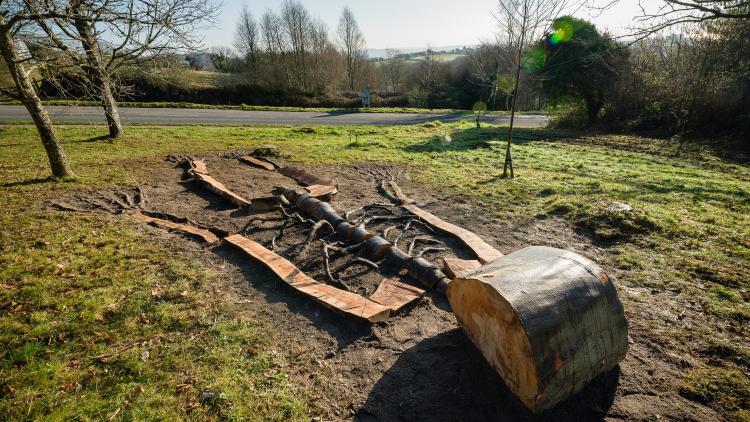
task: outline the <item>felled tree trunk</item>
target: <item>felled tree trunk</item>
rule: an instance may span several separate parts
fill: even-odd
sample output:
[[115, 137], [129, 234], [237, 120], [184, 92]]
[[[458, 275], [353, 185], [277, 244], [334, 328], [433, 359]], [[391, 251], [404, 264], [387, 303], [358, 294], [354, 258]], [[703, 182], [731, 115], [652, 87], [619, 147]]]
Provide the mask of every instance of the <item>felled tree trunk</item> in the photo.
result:
[[437, 287], [441, 291], [445, 291], [450, 281], [441, 271], [427, 260], [410, 256], [405, 252], [399, 249], [382, 237], [369, 233], [366, 229], [352, 225], [334, 211], [330, 204], [321, 201], [311, 196], [308, 192], [301, 190], [283, 189], [282, 193], [288, 201], [294, 204], [309, 216], [317, 220], [324, 220], [331, 224], [337, 234], [353, 244], [363, 243], [363, 252], [368, 258], [376, 260], [383, 259], [391, 265], [401, 270], [406, 270], [409, 275], [427, 288]]
[[579, 391], [598, 375], [615, 367], [625, 356], [628, 346], [627, 322], [615, 288], [606, 273], [590, 261], [572, 252], [546, 247], [528, 247], [500, 258], [461, 278], [454, 279], [448, 287], [448, 299], [454, 312], [465, 331], [484, 356], [502, 377], [506, 384], [529, 409], [538, 413], [552, 407]]
[[5, 23], [4, 18], [0, 15], [0, 50], [16, 87], [17, 93], [13, 96], [25, 106], [32, 118], [36, 127], [48, 158], [52, 173], [56, 177], [70, 177], [74, 176], [66, 155], [63, 150], [48, 114], [36, 92], [29, 76], [30, 72], [24, 65], [24, 59], [20, 55], [16, 47], [10, 28]]

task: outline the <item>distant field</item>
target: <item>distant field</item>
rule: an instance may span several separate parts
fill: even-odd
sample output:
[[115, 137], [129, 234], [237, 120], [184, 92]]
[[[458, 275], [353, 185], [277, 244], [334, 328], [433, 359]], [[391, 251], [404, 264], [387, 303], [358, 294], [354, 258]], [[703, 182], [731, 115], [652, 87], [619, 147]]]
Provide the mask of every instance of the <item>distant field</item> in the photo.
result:
[[[439, 62], [450, 62], [464, 56], [460, 54], [440, 53], [432, 55], [433, 59]], [[423, 61], [427, 58], [426, 54], [417, 55], [411, 56], [405, 59], [405, 62], [410, 63], [419, 63]], [[375, 66], [380, 66], [390, 61], [386, 59], [387, 60], [383, 60], [375, 62]]]

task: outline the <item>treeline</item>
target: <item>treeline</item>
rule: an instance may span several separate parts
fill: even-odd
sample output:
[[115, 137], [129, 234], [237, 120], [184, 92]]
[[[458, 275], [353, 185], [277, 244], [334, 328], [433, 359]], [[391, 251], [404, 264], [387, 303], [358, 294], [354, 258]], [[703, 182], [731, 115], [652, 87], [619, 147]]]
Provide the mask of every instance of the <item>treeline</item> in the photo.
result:
[[750, 133], [750, 19], [713, 19], [701, 23], [682, 26], [667, 34], [655, 34], [631, 42], [615, 41], [606, 34], [601, 34], [590, 23], [572, 18], [559, 19], [574, 29], [571, 39], [555, 46], [544, 40], [544, 64], [536, 71], [530, 73], [538, 88], [557, 113], [559, 125], [576, 126], [596, 125], [610, 129], [644, 132], [665, 136], [688, 132], [704, 135], [737, 135]]

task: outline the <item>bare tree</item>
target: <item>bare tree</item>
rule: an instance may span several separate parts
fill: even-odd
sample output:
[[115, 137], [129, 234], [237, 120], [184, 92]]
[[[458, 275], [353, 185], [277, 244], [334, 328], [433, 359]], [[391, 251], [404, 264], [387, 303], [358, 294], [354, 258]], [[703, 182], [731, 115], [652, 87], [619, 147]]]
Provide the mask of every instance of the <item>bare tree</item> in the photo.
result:
[[298, 0], [285, 0], [282, 6], [281, 13], [281, 21], [290, 49], [293, 64], [292, 68], [296, 81], [302, 89], [308, 88], [307, 71], [307, 64], [309, 49], [310, 36], [312, 25], [312, 19], [307, 9]]
[[35, 61], [25, 48], [22, 39], [30, 21], [38, 17], [34, 15], [21, 3], [14, 1], [0, 1], [0, 52], [13, 82], [13, 87], [0, 87], [0, 93], [17, 100], [22, 103], [32, 117], [47, 155], [53, 176], [58, 177], [70, 177], [74, 175], [59, 140], [51, 120], [36, 91], [31, 76], [34, 71]]
[[510, 173], [510, 178], [514, 178], [514, 172], [511, 148], [521, 72], [523, 65], [523, 54], [529, 45], [538, 41], [547, 28], [562, 12], [581, 4], [576, 0], [498, 0], [498, 13], [494, 16], [498, 25], [497, 41], [500, 46], [506, 47], [510, 54], [509, 60], [513, 73], [513, 91], [508, 142], [507, 142], [503, 172], [503, 177], [508, 177], [508, 169]]
[[258, 24], [246, 4], [241, 11], [235, 34], [234, 47], [245, 59], [253, 70], [257, 70], [258, 56], [260, 36], [260, 29]]
[[[64, 53], [84, 71], [97, 100], [102, 102], [111, 138], [121, 136], [123, 132], [114, 95], [118, 88], [115, 71], [123, 65], [152, 60], [179, 47], [195, 47], [199, 41], [196, 31], [202, 23], [213, 18], [215, 11], [210, 0], [23, 0], [29, 9], [40, 18], [35, 21], [45, 33], [50, 44]], [[71, 42], [79, 44], [83, 50], [83, 56], [71, 46]]]
[[404, 57], [400, 50], [393, 49], [386, 49], [386, 59], [383, 65], [387, 84], [389, 85], [392, 92], [397, 92], [399, 91], [404, 70]]
[[315, 19], [312, 24], [310, 36], [310, 51], [311, 55], [310, 62], [310, 68], [312, 88], [318, 91], [324, 91], [330, 86], [333, 78], [338, 75], [338, 70], [336, 64], [338, 60], [338, 54], [329, 39], [327, 25], [319, 19]]
[[266, 54], [274, 58], [270, 62], [270, 67], [275, 70], [269, 73], [277, 78], [281, 76], [286, 85], [291, 85], [291, 74], [288, 57], [287, 58], [288, 44], [283, 32], [281, 18], [271, 10], [266, 10], [262, 18], [261, 23], [262, 36]]
[[[750, 0], [661, 0], [657, 2], [651, 1], [637, 0], [638, 5], [641, 12], [636, 18], [630, 32], [624, 37], [633, 38], [634, 42], [671, 27], [687, 24], [694, 24], [723, 19], [750, 19]], [[588, 0], [587, 8], [597, 11], [604, 11], [617, 5], [622, 0]]]
[[219, 47], [212, 47], [209, 51], [208, 56], [215, 70], [222, 73], [228, 73], [237, 68], [234, 64], [236, 63], [236, 57], [233, 50], [231, 48], [218, 46]]
[[364, 37], [351, 10], [347, 7], [345, 7], [339, 22], [337, 33], [338, 37], [339, 46], [342, 51], [346, 65], [347, 83], [348, 89], [353, 91], [358, 77], [362, 69], [363, 63], [367, 59], [366, 44]]

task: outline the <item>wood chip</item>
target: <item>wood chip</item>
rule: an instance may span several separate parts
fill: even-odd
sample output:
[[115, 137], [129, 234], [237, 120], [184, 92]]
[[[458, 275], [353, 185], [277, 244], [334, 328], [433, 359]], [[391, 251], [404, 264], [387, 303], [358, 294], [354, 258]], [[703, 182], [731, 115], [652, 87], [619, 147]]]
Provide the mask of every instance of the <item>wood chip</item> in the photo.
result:
[[444, 265], [444, 271], [451, 279], [462, 278], [472, 271], [481, 267], [482, 265], [480, 261], [474, 260], [466, 260], [448, 257], [443, 257]]
[[286, 283], [298, 291], [310, 297], [323, 305], [346, 314], [362, 318], [371, 322], [378, 322], [386, 320], [390, 315], [391, 309], [359, 295], [341, 290], [329, 285], [316, 281], [304, 273], [286, 259], [267, 249], [261, 245], [240, 235], [234, 235], [224, 238], [226, 242], [238, 248], [254, 259], [260, 261]]
[[209, 231], [188, 225], [172, 222], [172, 221], [149, 217], [143, 214], [139, 211], [135, 211], [131, 215], [138, 220], [155, 226], [178, 231], [199, 237], [208, 244], [213, 244], [218, 243], [220, 239], [216, 235]]
[[243, 162], [266, 170], [273, 171], [276, 169], [270, 162], [263, 161], [251, 156], [243, 156], [238, 159]]
[[376, 290], [370, 297], [371, 300], [387, 307], [394, 312], [396, 312], [408, 304], [421, 297], [426, 292], [416, 287], [391, 279], [383, 279]]

